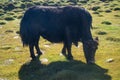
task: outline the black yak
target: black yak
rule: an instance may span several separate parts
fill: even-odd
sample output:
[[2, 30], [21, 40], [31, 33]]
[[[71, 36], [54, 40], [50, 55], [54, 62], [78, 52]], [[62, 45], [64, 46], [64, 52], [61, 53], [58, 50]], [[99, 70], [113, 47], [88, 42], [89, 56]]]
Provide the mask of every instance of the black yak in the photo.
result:
[[[21, 21], [20, 26], [20, 34], [23, 44], [24, 45], [28, 45], [30, 50], [30, 52], [32, 59], [35, 59], [36, 57], [34, 53], [34, 48], [35, 46], [38, 55], [41, 55], [42, 53], [40, 50], [38, 43], [39, 41], [40, 36], [41, 36], [51, 42], [56, 43], [63, 42], [64, 46], [63, 47], [62, 52], [68, 59], [72, 59], [73, 57], [71, 51], [71, 47], [73, 42], [77, 47], [79, 41], [83, 43], [83, 48], [85, 55], [85, 56], [87, 63], [94, 63], [95, 60], [94, 59], [95, 53], [97, 49], [98, 45], [98, 39], [93, 39], [92, 36], [90, 29], [92, 25], [92, 18], [89, 12], [87, 11], [83, 8], [70, 6], [62, 7], [55, 7], [39, 6], [35, 6], [30, 8], [29, 8], [25, 13]], [[66, 53], [66, 49], [68, 53], [67, 55]]]

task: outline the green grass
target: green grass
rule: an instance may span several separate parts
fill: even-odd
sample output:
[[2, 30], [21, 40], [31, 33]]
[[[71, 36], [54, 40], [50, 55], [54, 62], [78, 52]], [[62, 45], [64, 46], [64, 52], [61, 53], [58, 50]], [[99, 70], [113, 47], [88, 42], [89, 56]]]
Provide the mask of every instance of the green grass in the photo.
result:
[[[15, 33], [19, 31], [19, 25], [20, 19], [15, 18], [15, 20], [9, 21], [4, 21], [7, 23], [3, 25], [0, 25], [0, 80], [120, 80], [120, 30], [120, 17], [116, 17], [115, 15], [119, 15], [120, 11], [116, 11], [112, 10], [112, 12], [108, 13], [104, 11], [109, 8], [110, 8], [110, 6], [114, 4], [119, 4], [113, 7], [120, 7], [119, 2], [116, 1], [110, 2], [106, 8], [103, 5], [108, 3], [101, 3], [97, 4], [103, 12], [101, 12], [98, 14], [92, 14], [94, 12], [91, 10], [89, 10], [92, 15], [93, 17], [93, 29], [91, 30], [94, 37], [98, 36], [99, 38], [99, 47], [96, 53], [96, 64], [94, 65], [87, 65], [85, 59], [84, 54], [82, 48], [82, 43], [79, 43], [80, 48], [76, 48], [73, 44], [72, 51], [74, 57], [74, 61], [68, 61], [64, 56], [60, 56], [59, 54], [62, 48], [63, 44], [61, 43], [57, 44], [53, 44], [41, 38], [40, 42], [39, 46], [40, 44], [41, 49], [44, 53], [39, 59], [35, 61], [31, 61], [28, 47], [23, 48], [19, 35], [19, 34]], [[4, 14], [6, 15], [0, 16], [0, 22], [4, 22], [3, 18], [4, 19], [9, 14]], [[17, 17], [22, 16], [21, 9], [20, 8], [20, 12], [13, 14], [13, 16], [16, 15]], [[102, 24], [100, 23], [104, 21], [112, 22], [111, 23], [111, 25]], [[40, 62], [40, 60], [45, 58], [48, 59], [48, 62]], [[109, 59], [113, 59], [113, 61], [111, 62], [105, 62]], [[96, 5], [97, 1], [96, 3], [91, 3], [91, 6]], [[89, 7], [86, 3], [85, 7], [89, 9], [90, 5]], [[104, 15], [102, 17], [98, 16], [100, 15]], [[48, 47], [44, 46], [46, 45], [50, 46]], [[10, 13], [14, 13], [12, 12], [7, 12]], [[17, 9], [14, 10], [17, 11]]]

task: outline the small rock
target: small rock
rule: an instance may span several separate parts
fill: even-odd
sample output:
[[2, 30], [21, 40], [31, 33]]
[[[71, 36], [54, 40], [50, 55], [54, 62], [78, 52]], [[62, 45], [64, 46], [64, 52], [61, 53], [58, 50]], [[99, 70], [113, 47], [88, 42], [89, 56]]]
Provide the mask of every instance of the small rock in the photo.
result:
[[41, 60], [40, 58], [41, 63], [47, 63], [48, 61], [48, 59], [46, 58], [42, 58]]
[[108, 63], [113, 62], [115, 60], [112, 58], [110, 58], [105, 61]]
[[21, 50], [20, 47], [16, 47], [15, 50], [16, 51], [20, 51]]
[[80, 45], [78, 45], [77, 48], [80, 48]]
[[58, 55], [63, 56], [63, 54], [61, 53]]
[[8, 59], [8, 61], [13, 62], [15, 60], [13, 59]]
[[17, 39], [19, 38], [19, 36], [15, 36], [12, 38]]
[[2, 26], [0, 24], [0, 29], [2, 29]]
[[46, 53], [44, 52], [46, 51], [42, 50], [41, 49], [42, 55]]
[[9, 80], [6, 78], [0, 78], [0, 80]]
[[48, 45], [44, 45], [44, 47], [50, 48], [50, 46]]
[[53, 43], [53, 45], [58, 45], [55, 43]]
[[15, 60], [13, 59], [7, 59], [9, 60], [5, 60], [4, 63], [5, 65], [9, 65]]

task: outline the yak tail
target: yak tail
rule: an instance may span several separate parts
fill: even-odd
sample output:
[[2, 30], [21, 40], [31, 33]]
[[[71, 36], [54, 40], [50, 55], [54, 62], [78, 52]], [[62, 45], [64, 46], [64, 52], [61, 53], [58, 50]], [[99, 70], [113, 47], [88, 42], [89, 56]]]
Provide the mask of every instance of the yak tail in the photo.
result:
[[20, 34], [21, 40], [23, 44], [23, 48], [25, 46], [28, 46], [30, 42], [29, 28], [29, 25], [27, 21], [28, 20], [26, 16], [24, 14], [24, 16], [21, 21], [20, 26]]

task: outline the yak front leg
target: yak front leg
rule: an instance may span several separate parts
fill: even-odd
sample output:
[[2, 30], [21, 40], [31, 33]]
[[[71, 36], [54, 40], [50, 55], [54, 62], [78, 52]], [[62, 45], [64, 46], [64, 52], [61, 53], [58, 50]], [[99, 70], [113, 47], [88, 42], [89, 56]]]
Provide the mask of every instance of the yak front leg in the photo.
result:
[[65, 42], [61, 52], [64, 56], [68, 56], [66, 54], [66, 45]]
[[35, 58], [36, 58], [34, 52], [34, 45], [32, 44], [29, 45], [30, 55], [33, 61]]
[[35, 48], [37, 52], [38, 56], [42, 55], [42, 52], [40, 51], [39, 44], [39, 36], [36, 40], [35, 44]]
[[65, 32], [65, 43], [68, 53], [67, 59], [72, 60], [73, 60], [73, 57], [71, 52], [72, 40], [70, 31], [69, 27], [66, 27]]

